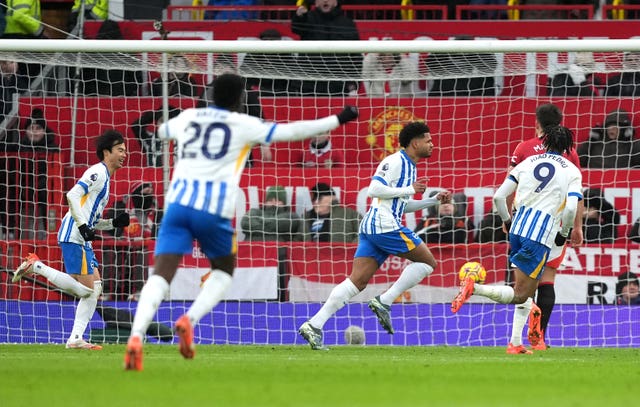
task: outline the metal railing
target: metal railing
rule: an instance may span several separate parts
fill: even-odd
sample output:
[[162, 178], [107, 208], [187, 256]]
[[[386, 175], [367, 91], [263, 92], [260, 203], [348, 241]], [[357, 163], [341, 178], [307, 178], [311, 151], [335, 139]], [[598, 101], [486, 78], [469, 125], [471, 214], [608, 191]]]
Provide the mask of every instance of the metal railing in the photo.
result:
[[[167, 6], [167, 20], [197, 20], [208, 19], [231, 20], [290, 20], [297, 10], [298, 6], [293, 5], [289, 6]], [[355, 20], [398, 20], [402, 19], [423, 20], [442, 20], [447, 19], [447, 5], [378, 5], [374, 6], [360, 5], [343, 5], [342, 9], [346, 15]]]

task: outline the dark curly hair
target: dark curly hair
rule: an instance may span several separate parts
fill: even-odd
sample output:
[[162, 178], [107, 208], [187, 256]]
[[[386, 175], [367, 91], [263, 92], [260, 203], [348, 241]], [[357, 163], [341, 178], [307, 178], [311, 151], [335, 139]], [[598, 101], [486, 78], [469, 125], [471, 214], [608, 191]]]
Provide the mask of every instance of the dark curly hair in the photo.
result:
[[572, 131], [566, 127], [558, 125], [551, 125], [543, 128], [543, 134], [542, 141], [547, 151], [561, 154], [570, 152], [574, 144], [574, 136]]

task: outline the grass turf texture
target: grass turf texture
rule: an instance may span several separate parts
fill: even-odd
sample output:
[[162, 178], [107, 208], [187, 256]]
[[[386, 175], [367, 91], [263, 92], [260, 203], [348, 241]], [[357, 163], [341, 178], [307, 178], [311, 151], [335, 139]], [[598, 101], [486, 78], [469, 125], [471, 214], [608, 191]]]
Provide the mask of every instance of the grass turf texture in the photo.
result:
[[640, 349], [584, 348], [555, 348], [530, 355], [506, 355], [504, 347], [399, 347], [335, 346], [329, 352], [312, 351], [306, 346], [198, 346], [195, 360], [182, 360], [176, 346], [150, 345], [145, 346], [144, 372], [127, 372], [122, 370], [124, 345], [105, 345], [103, 351], [66, 350], [63, 345], [0, 345], [0, 398], [2, 407], [25, 406], [112, 406], [332, 406], [551, 406], [618, 406], [635, 404], [640, 383]]

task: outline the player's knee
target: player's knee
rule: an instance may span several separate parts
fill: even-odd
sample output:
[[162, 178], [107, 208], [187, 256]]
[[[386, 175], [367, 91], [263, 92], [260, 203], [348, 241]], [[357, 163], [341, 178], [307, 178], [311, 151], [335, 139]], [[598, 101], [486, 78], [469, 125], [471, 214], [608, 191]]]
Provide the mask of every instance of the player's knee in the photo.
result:
[[354, 285], [360, 292], [364, 290], [367, 286], [368, 284], [368, 280], [366, 280], [359, 278], [354, 279], [353, 277], [350, 277], [351, 280]]
[[97, 298], [98, 297], [100, 296], [102, 292], [102, 288], [103, 284], [101, 280], [95, 280], [93, 284], [93, 296]]
[[420, 263], [412, 263], [412, 265], [411, 266], [415, 268], [418, 272], [422, 279], [428, 276], [434, 271], [435, 267], [435, 261], [434, 264]]
[[81, 283], [77, 284], [75, 288], [73, 289], [73, 293], [77, 295], [78, 297], [83, 298], [87, 298], [93, 295], [94, 294], [94, 290], [88, 287]]

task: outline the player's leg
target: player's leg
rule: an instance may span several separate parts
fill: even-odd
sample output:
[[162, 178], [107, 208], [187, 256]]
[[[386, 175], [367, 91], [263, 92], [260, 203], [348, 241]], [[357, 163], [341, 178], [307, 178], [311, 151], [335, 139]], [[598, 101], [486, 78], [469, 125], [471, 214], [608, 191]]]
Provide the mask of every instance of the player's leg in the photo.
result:
[[530, 317], [528, 337], [529, 341], [534, 349], [539, 350], [546, 350], [547, 348], [544, 336], [555, 304], [555, 288], [554, 286], [556, 273], [564, 258], [566, 250], [566, 246], [558, 246], [554, 245], [551, 250], [550, 259], [546, 266], [538, 287], [536, 301], [537, 306], [539, 310], [534, 309], [532, 312], [539, 312], [541, 315], [537, 318], [533, 313]]
[[124, 363], [126, 370], [142, 370], [142, 343], [146, 332], [160, 304], [169, 291], [169, 285], [184, 254], [191, 253], [193, 245], [193, 237], [188, 227], [190, 215], [185, 208], [178, 205], [169, 205], [160, 227], [154, 255], [154, 274], [150, 276], [141, 291], [125, 354]]
[[431, 274], [434, 270], [437, 264], [433, 255], [424, 242], [420, 242], [414, 249], [408, 252], [397, 254], [397, 256], [408, 259], [413, 262], [404, 268], [400, 276], [387, 291], [380, 295], [380, 299], [383, 304], [390, 305], [404, 292], [420, 283], [423, 279]]
[[436, 266], [436, 260], [424, 242], [414, 233], [404, 226], [400, 231], [386, 234], [386, 240], [381, 242], [383, 249], [398, 256], [412, 261], [413, 262], [405, 267], [400, 276], [389, 289], [380, 295], [369, 301], [368, 306], [376, 315], [381, 325], [388, 333], [393, 334], [394, 330], [392, 326], [390, 314], [391, 310], [391, 304], [404, 292], [420, 283], [424, 278], [432, 273]]
[[[33, 273], [43, 276], [52, 284], [64, 291], [80, 298], [88, 296], [92, 293], [92, 289], [77, 281], [68, 274], [55, 269], [44, 264], [35, 253], [30, 253], [16, 270], [11, 282], [17, 282], [24, 276], [28, 274]], [[64, 258], [66, 251], [69, 258], [77, 258], [82, 251], [82, 246], [71, 243], [60, 243]]]
[[546, 267], [537, 289], [537, 294], [535, 303], [529, 317], [528, 339], [533, 349], [538, 350], [546, 350], [547, 346], [545, 339], [545, 334], [551, 314], [555, 304], [555, 290], [554, 285], [557, 269], [554, 267]]
[[76, 309], [76, 313], [70, 335], [66, 345], [67, 349], [82, 349], [101, 350], [102, 346], [92, 344], [84, 340], [84, 334], [98, 303], [98, 298], [102, 292], [102, 282], [98, 268], [98, 263], [92, 250], [87, 250], [84, 254], [88, 261], [89, 269], [93, 271], [92, 274], [73, 274], [73, 277], [80, 283], [85, 286], [89, 286], [93, 287], [93, 292], [88, 296], [81, 298]]
[[232, 283], [232, 278], [236, 264], [237, 246], [235, 232], [230, 220], [214, 215], [199, 211], [193, 211], [190, 217], [191, 221], [189, 227], [200, 246], [201, 251], [205, 254], [210, 261], [211, 269], [207, 279], [203, 282], [202, 289], [186, 313], [176, 321], [175, 328], [180, 340], [180, 352], [182, 356], [189, 359], [195, 357], [195, 347], [193, 341], [193, 326], [197, 324], [203, 316], [209, 313], [224, 297]]
[[519, 236], [511, 235], [510, 242], [512, 249], [511, 262], [515, 267], [515, 284], [513, 288], [509, 286], [491, 286], [475, 284], [471, 278], [466, 278], [460, 287], [460, 291], [453, 301], [451, 306], [452, 312], [457, 312], [470, 296], [475, 294], [487, 297], [497, 302], [505, 304], [510, 303], [521, 304], [534, 294], [539, 279], [546, 263], [549, 253], [549, 248], [539, 243]]
[[386, 258], [387, 254], [377, 248], [369, 235], [360, 234], [360, 240], [356, 251], [352, 269], [350, 276], [332, 290], [327, 300], [316, 314], [299, 328], [299, 332], [314, 350], [325, 349], [322, 340], [322, 329], [327, 320], [346, 304], [350, 299], [364, 289], [375, 272]]
[[514, 309], [513, 317], [512, 322], [512, 330], [511, 337], [509, 343], [509, 347], [513, 346], [518, 347], [522, 345], [522, 331], [529, 315], [533, 302], [532, 298], [528, 298], [525, 302], [521, 304], [517, 304]]
[[365, 288], [368, 282], [380, 265], [375, 258], [369, 257], [355, 257], [350, 276], [332, 290], [327, 300], [316, 314], [309, 321], [313, 327], [322, 329], [327, 320], [346, 304], [349, 300]]

